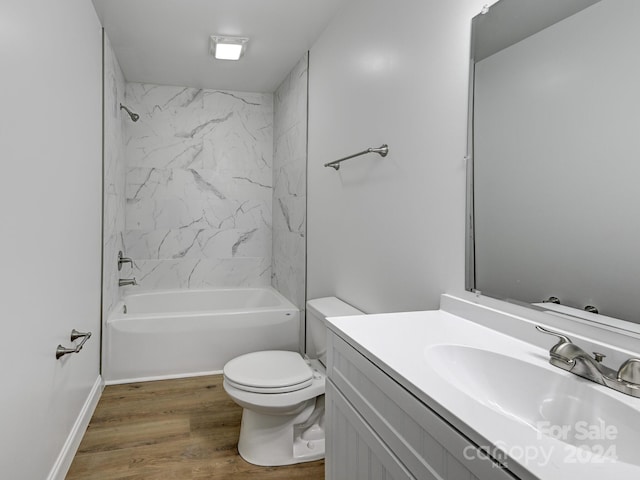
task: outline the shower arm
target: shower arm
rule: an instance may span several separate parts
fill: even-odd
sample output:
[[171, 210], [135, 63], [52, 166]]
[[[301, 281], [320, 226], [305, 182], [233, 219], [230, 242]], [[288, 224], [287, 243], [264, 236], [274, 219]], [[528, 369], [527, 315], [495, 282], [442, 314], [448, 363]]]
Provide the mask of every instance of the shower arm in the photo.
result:
[[127, 107], [120, 103], [120, 108], [121, 110], [125, 110], [128, 114], [133, 122], [137, 122], [139, 118], [139, 115], [133, 112]]

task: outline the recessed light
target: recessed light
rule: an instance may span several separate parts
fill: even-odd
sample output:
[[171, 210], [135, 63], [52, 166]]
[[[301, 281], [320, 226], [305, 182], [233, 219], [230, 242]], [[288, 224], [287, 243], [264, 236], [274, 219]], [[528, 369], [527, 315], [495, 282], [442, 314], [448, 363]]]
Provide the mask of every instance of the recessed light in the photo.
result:
[[210, 38], [210, 54], [214, 56], [216, 59], [227, 60], [239, 60], [245, 52], [249, 38], [243, 37], [233, 37], [212, 35]]

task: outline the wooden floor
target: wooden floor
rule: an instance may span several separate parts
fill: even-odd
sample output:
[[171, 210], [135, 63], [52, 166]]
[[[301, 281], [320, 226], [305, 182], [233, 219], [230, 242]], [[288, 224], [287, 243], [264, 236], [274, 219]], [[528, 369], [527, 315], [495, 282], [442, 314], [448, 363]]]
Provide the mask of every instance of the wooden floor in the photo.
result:
[[246, 462], [236, 453], [242, 410], [227, 395], [222, 386], [222, 376], [211, 376], [110, 386], [106, 387], [67, 476], [66, 480], [119, 479], [137, 480], [192, 479], [291, 479], [324, 480], [324, 460], [283, 467], [257, 467]]

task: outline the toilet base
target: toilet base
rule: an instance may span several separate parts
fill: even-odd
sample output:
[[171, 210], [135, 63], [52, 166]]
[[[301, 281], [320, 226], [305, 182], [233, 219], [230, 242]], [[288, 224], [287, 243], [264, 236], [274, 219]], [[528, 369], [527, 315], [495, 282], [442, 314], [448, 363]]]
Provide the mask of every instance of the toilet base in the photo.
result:
[[324, 419], [324, 394], [322, 396], [308, 400], [302, 411], [294, 415], [268, 415], [243, 408], [242, 420], [238, 448], [239, 453], [243, 459], [250, 463], [261, 466], [281, 466], [318, 460], [324, 458], [325, 452]]

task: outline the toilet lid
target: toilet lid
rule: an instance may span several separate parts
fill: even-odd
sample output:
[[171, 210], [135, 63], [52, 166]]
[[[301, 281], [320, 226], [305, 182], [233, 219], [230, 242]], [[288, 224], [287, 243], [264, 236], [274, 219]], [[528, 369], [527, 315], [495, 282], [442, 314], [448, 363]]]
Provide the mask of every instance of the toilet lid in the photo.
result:
[[234, 358], [224, 366], [223, 371], [225, 378], [230, 381], [238, 388], [246, 387], [248, 391], [280, 392], [301, 389], [311, 384], [313, 371], [298, 352], [282, 351], [262, 351], [247, 354]]

